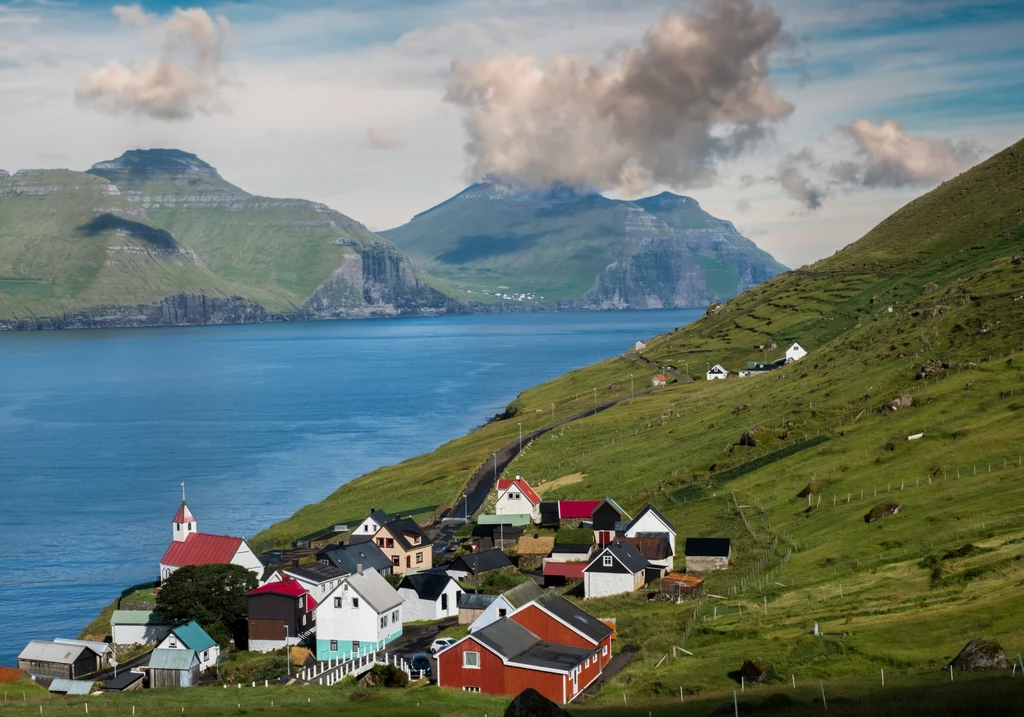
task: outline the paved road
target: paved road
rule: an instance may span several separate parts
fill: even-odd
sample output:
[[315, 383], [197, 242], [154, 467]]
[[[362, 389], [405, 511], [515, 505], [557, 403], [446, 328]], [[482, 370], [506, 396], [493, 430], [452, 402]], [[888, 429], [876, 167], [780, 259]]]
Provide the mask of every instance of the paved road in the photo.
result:
[[583, 697], [589, 697], [595, 695], [610, 681], [619, 674], [624, 667], [632, 660], [636, 653], [629, 651], [625, 651], [614, 655], [600, 676], [583, 691]]

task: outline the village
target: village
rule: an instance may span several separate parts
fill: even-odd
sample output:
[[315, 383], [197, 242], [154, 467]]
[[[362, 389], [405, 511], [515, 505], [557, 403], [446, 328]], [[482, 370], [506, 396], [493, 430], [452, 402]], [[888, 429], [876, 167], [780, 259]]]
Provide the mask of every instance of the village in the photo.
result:
[[[733, 548], [729, 537], [701, 536], [679, 537], [675, 526], [651, 503], [629, 515], [613, 497], [544, 501], [524, 476], [495, 481], [485, 511], [465, 518], [452, 539], [442, 542], [412, 519], [371, 507], [358, 526], [336, 525], [314, 540], [297, 541], [292, 548], [256, 555], [243, 538], [204, 533], [184, 497], [171, 522], [171, 542], [156, 566], [157, 582], [127, 590], [111, 615], [108, 639], [33, 639], [18, 656], [18, 669], [54, 694], [87, 695], [150, 689], [231, 686], [228, 665], [255, 655], [281, 654], [285, 673], [264, 676], [262, 684], [334, 684], [348, 677], [361, 680], [401, 673], [403, 683], [425, 680], [447, 689], [512, 697], [530, 686], [554, 703], [569, 703], [619, 670], [632, 654], [616, 652], [616, 616], [587, 606], [604, 598], [646, 591], [650, 599], [679, 603], [702, 596], [706, 572], [729, 569]], [[243, 634], [224, 635], [212, 619], [201, 623], [214, 607], [199, 605], [197, 619], [171, 618], [160, 606], [199, 570], [226, 570], [250, 585], [244, 596]]]

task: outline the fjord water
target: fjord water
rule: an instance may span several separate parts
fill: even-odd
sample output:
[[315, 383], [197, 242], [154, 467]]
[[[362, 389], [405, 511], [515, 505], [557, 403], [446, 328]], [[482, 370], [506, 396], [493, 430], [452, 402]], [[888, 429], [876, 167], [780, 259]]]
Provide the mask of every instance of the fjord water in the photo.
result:
[[[126, 586], [158, 578], [158, 562], [171, 538], [170, 522], [180, 502], [180, 481], [186, 481], [189, 504], [202, 531], [248, 537], [365, 472], [427, 451], [474, 428], [499, 411], [522, 390], [570, 370], [625, 352], [634, 342], [691, 322], [700, 310], [531, 314], [213, 327], [0, 334], [0, 664], [12, 665], [28, 640], [73, 637]], [[380, 498], [367, 495], [360, 511]]]

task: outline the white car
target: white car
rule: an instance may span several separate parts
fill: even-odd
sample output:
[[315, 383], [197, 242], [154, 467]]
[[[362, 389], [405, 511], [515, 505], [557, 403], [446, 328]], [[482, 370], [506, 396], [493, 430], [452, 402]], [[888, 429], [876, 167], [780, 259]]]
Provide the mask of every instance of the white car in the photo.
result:
[[429, 649], [432, 654], [435, 654], [456, 643], [457, 640], [450, 638], [438, 638], [432, 642]]

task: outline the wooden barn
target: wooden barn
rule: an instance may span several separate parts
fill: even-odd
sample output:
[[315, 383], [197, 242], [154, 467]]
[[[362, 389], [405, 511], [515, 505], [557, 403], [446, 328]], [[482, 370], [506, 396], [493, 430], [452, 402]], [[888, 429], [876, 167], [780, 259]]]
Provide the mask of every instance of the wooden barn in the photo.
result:
[[199, 658], [194, 650], [184, 649], [157, 648], [151, 653], [149, 665], [149, 683], [151, 688], [174, 687], [192, 687], [198, 683], [200, 672], [200, 662]]
[[32, 640], [18, 657], [18, 667], [31, 675], [67, 679], [75, 679], [99, 670], [102, 666], [100, 656], [84, 644], [71, 644]]
[[457, 602], [458, 610], [458, 625], [469, 625], [475, 622], [499, 596], [495, 595], [466, 593], [462, 593], [458, 598]]

